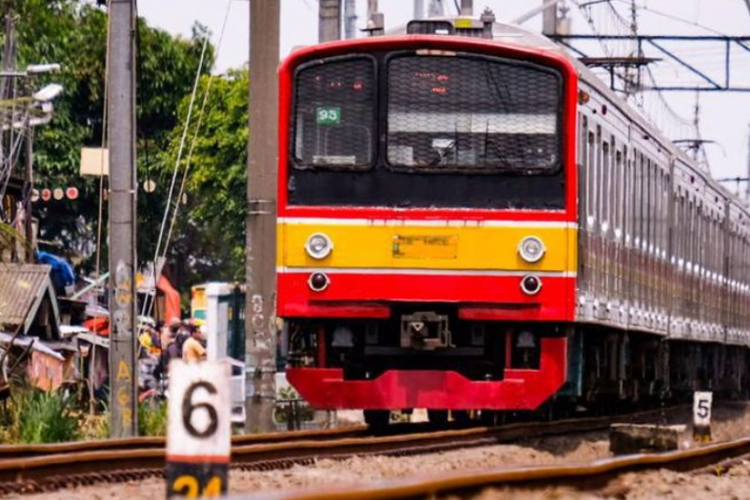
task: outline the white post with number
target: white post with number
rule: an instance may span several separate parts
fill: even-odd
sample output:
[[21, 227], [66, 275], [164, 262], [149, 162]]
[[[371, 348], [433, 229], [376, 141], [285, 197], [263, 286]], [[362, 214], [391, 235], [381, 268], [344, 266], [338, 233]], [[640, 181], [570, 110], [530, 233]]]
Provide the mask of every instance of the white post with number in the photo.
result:
[[710, 428], [711, 420], [712, 398], [712, 392], [694, 392], [693, 419], [693, 436], [695, 441], [701, 443], [706, 443], [711, 442], [711, 433]]
[[225, 360], [190, 363], [174, 359], [169, 366], [170, 386], [169, 391], [167, 458], [166, 476], [167, 480], [167, 498], [217, 498], [226, 494], [231, 447], [230, 381], [231, 365]]

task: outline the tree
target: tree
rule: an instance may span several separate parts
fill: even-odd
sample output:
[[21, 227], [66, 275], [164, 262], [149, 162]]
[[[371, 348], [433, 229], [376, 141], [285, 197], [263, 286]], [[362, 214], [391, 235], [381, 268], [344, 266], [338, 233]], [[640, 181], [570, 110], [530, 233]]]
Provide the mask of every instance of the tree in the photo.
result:
[[[186, 186], [187, 204], [181, 206], [173, 244], [169, 253], [171, 269], [184, 288], [208, 280], [241, 280], [244, 272], [244, 262], [247, 141], [248, 77], [247, 71], [234, 70], [223, 76], [205, 76], [201, 79], [186, 146], [180, 166], [180, 180], [189, 162]], [[163, 180], [170, 176], [178, 155], [180, 140], [189, 105], [189, 97], [185, 97], [179, 108], [180, 122], [172, 132], [170, 144], [160, 164], [164, 169], [160, 174]], [[201, 103], [210, 81], [211, 88], [201, 126], [195, 140], [192, 158], [187, 158], [200, 118]]]
[[[31, 63], [59, 62], [62, 66], [61, 73], [40, 79], [39, 84], [55, 81], [63, 83], [65, 93], [55, 101], [55, 116], [51, 124], [37, 130], [35, 140], [35, 168], [38, 187], [78, 186], [81, 192], [79, 199], [35, 203], [34, 209], [40, 220], [40, 237], [57, 243], [81, 255], [84, 269], [92, 269], [98, 211], [98, 178], [82, 178], [78, 175], [80, 148], [84, 146], [100, 147], [102, 138], [106, 47], [106, 11], [79, 0], [26, 0], [14, 3], [18, 13], [17, 34], [19, 68]], [[140, 181], [151, 176], [177, 122], [177, 109], [184, 96], [191, 92], [206, 30], [197, 24], [190, 41], [148, 26], [144, 20], [139, 19], [137, 32], [138, 44], [138, 176]], [[151, 255], [165, 196], [164, 185], [158, 183], [156, 192], [144, 193], [142, 182], [139, 192], [139, 256]], [[202, 73], [208, 74], [213, 66], [214, 49], [209, 45]]]

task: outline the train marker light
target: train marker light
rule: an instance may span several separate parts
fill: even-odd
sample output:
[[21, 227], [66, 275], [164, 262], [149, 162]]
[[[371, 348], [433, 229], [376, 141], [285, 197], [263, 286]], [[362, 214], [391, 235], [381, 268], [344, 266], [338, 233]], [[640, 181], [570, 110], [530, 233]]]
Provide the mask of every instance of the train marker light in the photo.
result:
[[531, 275], [526, 275], [521, 281], [521, 288], [524, 293], [531, 296], [536, 295], [540, 291], [542, 287], [542, 283], [541, 279], [535, 276]]
[[528, 236], [521, 240], [518, 246], [518, 251], [523, 260], [529, 263], [535, 263], [542, 259], [546, 252], [546, 249], [541, 239], [535, 236]]
[[316, 292], [321, 292], [327, 288], [330, 284], [330, 280], [326, 274], [320, 272], [316, 272], [311, 274], [308, 280], [308, 284], [311, 289]]
[[317, 260], [321, 260], [330, 255], [333, 250], [333, 244], [329, 237], [322, 233], [313, 233], [307, 240], [305, 244], [305, 250], [310, 257]]

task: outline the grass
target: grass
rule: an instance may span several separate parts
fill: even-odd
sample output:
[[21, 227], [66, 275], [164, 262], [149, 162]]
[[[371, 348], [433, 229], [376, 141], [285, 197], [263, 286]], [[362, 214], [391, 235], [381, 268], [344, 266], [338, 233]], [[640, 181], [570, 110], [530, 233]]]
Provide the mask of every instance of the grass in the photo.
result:
[[16, 392], [13, 399], [9, 404], [4, 420], [5, 426], [1, 439], [5, 442], [31, 444], [54, 443], [77, 440], [81, 438], [80, 418], [77, 414], [72, 397], [58, 392], [45, 392], [33, 389], [24, 389]]
[[167, 428], [167, 405], [166, 401], [141, 402], [138, 407], [138, 434], [141, 436], [166, 436]]

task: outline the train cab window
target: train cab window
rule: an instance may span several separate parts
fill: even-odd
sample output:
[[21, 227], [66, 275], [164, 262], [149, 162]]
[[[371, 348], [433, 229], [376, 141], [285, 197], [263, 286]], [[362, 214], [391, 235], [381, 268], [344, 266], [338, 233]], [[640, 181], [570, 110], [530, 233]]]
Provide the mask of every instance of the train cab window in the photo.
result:
[[374, 163], [377, 140], [375, 125], [376, 95], [375, 61], [371, 57], [358, 56], [319, 60], [300, 66], [295, 75], [293, 156], [295, 167], [302, 169], [360, 169], [369, 167]]
[[390, 167], [399, 170], [427, 172], [472, 172], [555, 173], [561, 168], [561, 125], [562, 77], [556, 70], [534, 64], [466, 54], [443, 56], [397, 53], [388, 60], [387, 95], [387, 162]]

